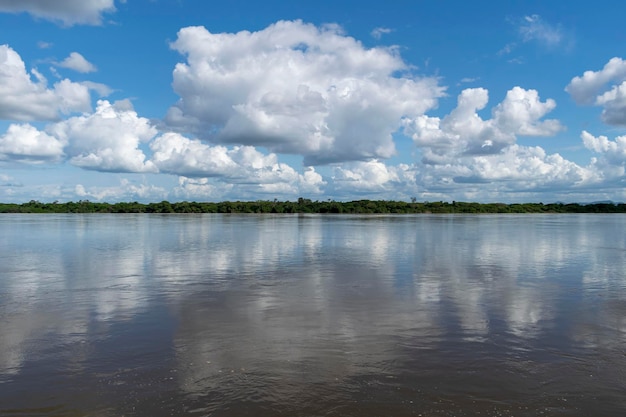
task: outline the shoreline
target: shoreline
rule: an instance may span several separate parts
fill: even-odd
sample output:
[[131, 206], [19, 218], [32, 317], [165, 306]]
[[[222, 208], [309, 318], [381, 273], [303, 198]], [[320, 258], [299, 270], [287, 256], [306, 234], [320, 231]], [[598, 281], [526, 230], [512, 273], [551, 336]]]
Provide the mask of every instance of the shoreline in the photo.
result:
[[512, 203], [442, 202], [411, 202], [384, 200], [359, 200], [343, 202], [335, 201], [315, 201], [301, 198], [296, 201], [239, 201], [205, 202], [188, 201], [174, 202], [165, 201], [148, 203], [128, 202], [107, 203], [84, 200], [79, 201], [45, 203], [33, 200], [27, 203], [0, 203], [0, 213], [177, 213], [270, 214], [484, 214], [599, 213], [626, 213], [626, 203], [605, 202], [584, 204], [578, 203]]

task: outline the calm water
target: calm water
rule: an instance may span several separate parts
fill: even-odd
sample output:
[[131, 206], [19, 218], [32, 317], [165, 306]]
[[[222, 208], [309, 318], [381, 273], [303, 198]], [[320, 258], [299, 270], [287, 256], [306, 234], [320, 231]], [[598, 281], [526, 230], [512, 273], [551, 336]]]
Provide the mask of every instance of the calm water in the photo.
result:
[[626, 215], [351, 216], [125, 215], [1, 215], [0, 220], [0, 416], [522, 416], [626, 416]]

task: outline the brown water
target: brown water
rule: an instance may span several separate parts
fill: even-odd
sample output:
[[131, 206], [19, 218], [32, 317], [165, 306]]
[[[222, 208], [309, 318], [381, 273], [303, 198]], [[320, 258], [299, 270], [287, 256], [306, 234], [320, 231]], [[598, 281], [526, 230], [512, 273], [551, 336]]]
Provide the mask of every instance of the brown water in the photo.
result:
[[626, 215], [345, 216], [133, 215], [4, 215], [0, 217], [0, 416], [626, 416]]

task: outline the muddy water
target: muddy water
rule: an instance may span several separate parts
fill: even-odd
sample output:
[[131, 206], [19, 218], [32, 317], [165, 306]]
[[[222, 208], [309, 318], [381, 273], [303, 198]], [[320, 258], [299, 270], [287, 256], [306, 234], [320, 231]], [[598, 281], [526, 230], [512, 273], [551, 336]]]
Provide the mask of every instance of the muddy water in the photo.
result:
[[345, 216], [127, 215], [4, 215], [0, 217], [0, 416], [419, 416], [614, 416], [626, 414], [626, 215]]

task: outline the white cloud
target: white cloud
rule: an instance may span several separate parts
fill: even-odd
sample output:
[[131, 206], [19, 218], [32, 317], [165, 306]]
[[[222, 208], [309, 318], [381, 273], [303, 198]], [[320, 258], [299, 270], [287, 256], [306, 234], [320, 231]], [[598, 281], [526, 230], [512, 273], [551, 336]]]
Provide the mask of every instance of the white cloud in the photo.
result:
[[592, 158], [592, 166], [605, 181], [609, 181], [613, 179], [623, 179], [626, 172], [626, 135], [616, 137], [614, 141], [609, 140], [606, 136], [601, 136], [595, 137], [586, 131], [581, 132], [581, 138], [585, 147], [594, 152], [599, 154], [599, 158]]
[[453, 199], [469, 201], [507, 201], [530, 201], [543, 200], [542, 195], [550, 195], [563, 190], [567, 193], [579, 192], [585, 196], [589, 186], [598, 182], [598, 177], [592, 169], [580, 166], [564, 158], [558, 154], [548, 154], [540, 147], [528, 147], [514, 144], [505, 148], [499, 154], [465, 156], [448, 160], [448, 163], [434, 164], [423, 164], [416, 167], [417, 176], [418, 194], [434, 194], [433, 199]]
[[182, 99], [169, 110], [166, 120], [169, 124], [196, 133], [215, 142], [266, 147], [273, 152], [302, 154], [307, 165], [332, 162], [390, 157], [396, 151], [391, 134], [397, 130], [403, 116], [414, 117], [435, 106], [444, 89], [437, 84], [437, 79], [395, 75], [410, 70], [393, 48], [366, 49], [355, 39], [345, 36], [337, 26], [317, 27], [297, 21], [281, 21], [259, 32], [248, 32], [212, 34], [203, 27], [189, 27], [182, 29], [172, 47], [187, 57], [187, 62], [177, 64], [173, 76], [173, 88]]
[[24, 161], [48, 161], [60, 159], [63, 155], [63, 143], [57, 139], [43, 132], [28, 124], [17, 125], [12, 123], [5, 134], [0, 137], [0, 159], [10, 159]]
[[208, 178], [191, 178], [180, 176], [179, 179], [179, 185], [173, 189], [172, 194], [175, 198], [185, 200], [196, 200], [200, 199], [205, 200], [211, 200], [215, 201], [219, 200], [223, 200], [234, 187], [232, 184], [215, 184], [214, 181]]
[[26, 12], [37, 18], [40, 18], [60, 23], [65, 26], [71, 26], [76, 24], [99, 25], [102, 23], [102, 15], [106, 13], [113, 13], [116, 9], [113, 0], [4, 0], [0, 0], [0, 12], [19, 13]]
[[314, 167], [306, 167], [302, 176], [299, 182], [299, 188], [301, 193], [308, 195], [314, 194], [318, 194], [322, 193], [322, 189], [327, 183], [319, 173], [315, 171]]
[[[239, 167], [229, 154], [229, 150], [223, 146], [209, 146], [197, 140], [192, 140], [176, 133], [166, 133], [153, 141], [150, 146], [153, 153], [152, 161], [162, 172], [191, 177], [237, 176]], [[238, 152], [237, 148], [230, 152]]]
[[140, 143], [149, 141], [156, 135], [157, 131], [146, 118], [138, 117], [129, 101], [123, 101], [112, 104], [105, 100], [99, 100], [97, 106], [96, 113], [73, 117], [61, 122], [48, 126], [48, 133], [52, 134], [67, 144], [66, 151], [72, 164], [87, 169], [114, 172], [157, 172], [156, 168], [151, 161], [146, 160], [146, 156], [139, 147]]
[[550, 99], [541, 101], [537, 91], [515, 87], [508, 91], [504, 100], [492, 109], [490, 119], [483, 119], [478, 113], [486, 108], [489, 99], [487, 90], [480, 88], [463, 90], [458, 99], [457, 107], [443, 118], [424, 116], [411, 120], [407, 119], [405, 133], [412, 136], [422, 155], [422, 162], [414, 167], [418, 195], [454, 196], [458, 199], [485, 201], [505, 194], [527, 195], [536, 200], [538, 194], [562, 189], [584, 193], [588, 187], [601, 182], [602, 175], [596, 166], [583, 167], [556, 154], [548, 154], [540, 147], [521, 146], [516, 143], [519, 136], [551, 136], [562, 130], [563, 126], [556, 120], [544, 120], [545, 116], [556, 107], [556, 103]]
[[596, 104], [598, 105], [603, 106], [602, 119], [605, 123], [613, 125], [626, 125], [626, 80], [619, 85], [614, 86], [612, 89], [597, 97]]
[[550, 47], [556, 46], [562, 43], [564, 39], [563, 31], [558, 27], [547, 23], [538, 15], [534, 14], [529, 16], [524, 17], [518, 29], [521, 36], [524, 42], [532, 41], [536, 41]]
[[621, 82], [626, 80], [626, 62], [618, 57], [614, 57], [607, 62], [601, 71], [585, 71], [583, 75], [574, 77], [565, 89], [578, 104], [593, 104], [597, 96], [605, 87], [609, 82]]
[[[176, 133], [166, 133], [153, 141], [150, 146], [153, 153], [151, 162], [162, 172], [178, 175], [189, 178], [207, 178], [212, 177], [235, 184], [246, 184], [258, 187], [258, 192], [270, 192], [288, 194], [297, 193], [299, 189], [314, 193], [320, 192], [319, 187], [325, 184], [320, 176], [313, 168], [309, 168], [301, 175], [287, 164], [279, 163], [276, 154], [265, 155], [250, 146], [236, 146], [230, 149], [224, 146], [209, 146], [197, 140], [193, 140]], [[199, 183], [186, 181], [185, 183], [195, 187]]]
[[[606, 123], [614, 125], [626, 125], [626, 62], [620, 58], [614, 57], [607, 62], [601, 71], [585, 71], [583, 75], [574, 77], [565, 89], [578, 104], [594, 104], [603, 107], [602, 120]], [[607, 91], [609, 85], [612, 87]]]
[[596, 137], [592, 135], [587, 131], [583, 131], [581, 134], [585, 147], [597, 153], [609, 154], [620, 163], [626, 162], [626, 136], [617, 137], [614, 142], [610, 141], [606, 136], [600, 136]]
[[514, 181], [516, 184], [507, 184], [511, 189], [542, 188], [549, 186], [553, 187], [557, 184], [570, 186], [580, 184], [589, 179], [589, 175], [583, 168], [572, 162], [565, 159], [560, 154], [548, 154], [540, 147], [528, 147], [513, 145], [500, 154], [487, 156], [479, 156], [472, 159], [471, 163], [465, 165], [469, 170], [469, 174], [465, 178], [492, 181]]
[[86, 86], [64, 79], [54, 84], [52, 89], [48, 88], [46, 79], [40, 73], [33, 69], [30, 74], [38, 81], [34, 82], [26, 71], [25, 64], [17, 53], [7, 45], [0, 45], [0, 119], [25, 121], [36, 120], [54, 120], [59, 118], [60, 114], [65, 114], [77, 111], [89, 111], [91, 107], [89, 91]]
[[100, 97], [106, 97], [110, 95], [114, 90], [105, 84], [88, 81], [84, 81], [79, 83], [83, 85], [89, 89], [95, 91], [99, 96]]
[[75, 185], [72, 191], [74, 195], [81, 199], [104, 201], [108, 202], [125, 201], [156, 201], [165, 199], [168, 195], [168, 191], [161, 187], [148, 184], [137, 184], [125, 178], [120, 181], [118, 186], [85, 186], [81, 184]]
[[224, 178], [198, 178], [179, 176], [179, 186], [174, 189], [172, 195], [177, 198], [188, 199], [209, 199], [214, 201], [221, 200], [236, 200], [245, 199], [252, 200], [260, 198], [272, 198], [279, 197], [285, 200], [294, 199], [303, 195], [308, 196], [320, 194], [327, 183], [312, 167], [306, 168], [304, 174], [300, 174], [289, 172], [290, 168], [284, 165], [282, 169], [287, 171], [287, 175], [278, 173], [282, 177], [273, 182], [258, 182], [254, 180], [247, 182], [230, 181]]
[[557, 154], [547, 154], [541, 147], [526, 147], [515, 144], [503, 149], [499, 154], [465, 156], [452, 159], [448, 163], [435, 165], [419, 163], [412, 165], [401, 164], [394, 166], [387, 165], [380, 161], [356, 162], [342, 165], [334, 168], [332, 179], [328, 186], [336, 195], [346, 199], [362, 198], [363, 195], [376, 198], [406, 200], [417, 195], [422, 200], [434, 200], [497, 201], [502, 199], [511, 200], [533, 201], [548, 193], [564, 190], [571, 193], [578, 189], [581, 194], [586, 194], [590, 187], [599, 182], [600, 178], [593, 169], [579, 166]]
[[395, 171], [395, 168], [388, 166], [382, 162], [375, 160], [365, 162], [355, 162], [346, 167], [335, 167], [334, 172], [333, 181], [336, 188], [341, 189], [359, 192], [363, 191], [372, 192], [379, 192], [388, 191], [391, 183], [400, 181]]
[[525, 136], [551, 136], [564, 129], [558, 120], [553, 119], [540, 121], [545, 115], [553, 110], [556, 106], [556, 102], [552, 99], [548, 99], [541, 103], [537, 90], [526, 90], [519, 87], [515, 87], [508, 91], [505, 100], [496, 107], [493, 112], [493, 119], [495, 124], [499, 130], [513, 134]]
[[526, 90], [516, 86], [508, 91], [504, 100], [493, 109], [491, 119], [483, 120], [477, 113], [485, 108], [488, 102], [488, 90], [481, 88], [464, 89], [458, 97], [457, 107], [449, 114], [443, 118], [422, 115], [412, 120], [405, 118], [405, 133], [411, 136], [418, 147], [424, 148], [424, 155], [428, 163], [446, 163], [460, 155], [494, 154], [515, 143], [517, 135], [536, 136], [551, 136], [564, 128], [557, 120], [540, 120], [557, 105], [551, 98], [542, 103], [536, 90]]
[[392, 33], [393, 31], [392, 29], [384, 27], [378, 27], [374, 29], [373, 29], [371, 33], [370, 33], [373, 38], [377, 39], [381, 39], [382, 36], [386, 34]]
[[332, 175], [325, 189], [342, 199], [347, 200], [354, 199], [369, 198], [395, 200], [407, 200], [425, 190], [418, 182], [418, 177], [422, 166], [413, 164], [409, 165], [405, 164], [390, 165], [378, 160], [349, 162], [333, 168]]
[[71, 69], [78, 72], [83, 73], [88, 73], [97, 71], [97, 67], [88, 61], [79, 53], [75, 52], [71, 52], [70, 55], [61, 62], [56, 64], [60, 67]]

